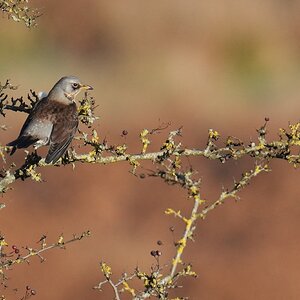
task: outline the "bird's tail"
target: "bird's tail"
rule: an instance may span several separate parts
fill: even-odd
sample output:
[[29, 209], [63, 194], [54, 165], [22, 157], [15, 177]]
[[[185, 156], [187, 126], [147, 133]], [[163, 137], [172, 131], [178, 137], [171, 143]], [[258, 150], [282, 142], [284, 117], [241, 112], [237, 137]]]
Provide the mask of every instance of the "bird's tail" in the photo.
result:
[[31, 136], [20, 136], [15, 140], [7, 144], [7, 146], [11, 146], [13, 147], [11, 151], [10, 155], [13, 155], [16, 150], [22, 148], [26, 148], [31, 145], [37, 142], [38, 140], [38, 139]]

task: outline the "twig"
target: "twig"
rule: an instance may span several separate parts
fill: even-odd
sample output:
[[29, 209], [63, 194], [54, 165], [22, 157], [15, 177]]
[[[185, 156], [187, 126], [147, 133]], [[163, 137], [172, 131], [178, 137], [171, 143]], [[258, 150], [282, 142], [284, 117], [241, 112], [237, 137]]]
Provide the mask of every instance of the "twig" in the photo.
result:
[[82, 239], [90, 236], [90, 231], [85, 231], [87, 232], [83, 232], [80, 236], [73, 235], [75, 236], [71, 239], [64, 242], [62, 238], [59, 239], [57, 243], [54, 243], [48, 246], [42, 247], [41, 249], [37, 250], [32, 249], [28, 249], [29, 253], [26, 255], [15, 258], [17, 259], [10, 260], [0, 263], [0, 270], [6, 269], [11, 266], [15, 264], [19, 264], [19, 263], [27, 261], [30, 257], [37, 256], [41, 257], [41, 254], [51, 249], [58, 248], [63, 248], [68, 244]]

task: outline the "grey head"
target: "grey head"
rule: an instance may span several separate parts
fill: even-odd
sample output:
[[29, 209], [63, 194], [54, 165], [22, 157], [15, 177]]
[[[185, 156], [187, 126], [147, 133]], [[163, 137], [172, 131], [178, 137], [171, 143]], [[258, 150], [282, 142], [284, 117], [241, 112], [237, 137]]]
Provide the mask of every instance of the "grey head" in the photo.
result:
[[73, 76], [65, 76], [60, 79], [54, 86], [50, 91], [48, 95], [48, 99], [63, 103], [68, 104], [71, 102], [74, 102], [76, 95], [82, 90], [92, 90], [93, 88], [89, 85], [82, 84], [80, 80], [77, 77]]

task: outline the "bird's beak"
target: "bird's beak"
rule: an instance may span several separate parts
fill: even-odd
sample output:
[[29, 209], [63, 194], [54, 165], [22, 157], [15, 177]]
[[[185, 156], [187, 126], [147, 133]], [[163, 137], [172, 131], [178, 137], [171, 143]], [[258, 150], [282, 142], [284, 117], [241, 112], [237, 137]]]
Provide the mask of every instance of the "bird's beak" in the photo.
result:
[[93, 87], [89, 85], [82, 85], [81, 88], [87, 90], [93, 90]]

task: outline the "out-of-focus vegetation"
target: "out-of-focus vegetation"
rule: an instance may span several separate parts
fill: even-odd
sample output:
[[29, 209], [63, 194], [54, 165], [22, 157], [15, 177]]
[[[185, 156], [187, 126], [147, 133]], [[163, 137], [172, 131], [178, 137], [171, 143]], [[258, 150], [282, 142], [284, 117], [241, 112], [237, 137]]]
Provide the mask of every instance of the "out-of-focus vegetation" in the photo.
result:
[[13, 21], [20, 22], [20, 21], [24, 22], [27, 27], [30, 28], [35, 26], [36, 24], [36, 19], [39, 17], [40, 13], [35, 9], [29, 7], [28, 4], [29, 0], [1, 0], [0, 3], [0, 9], [3, 13], [3, 14], [7, 15], [8, 19], [12, 19]]

